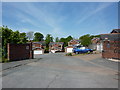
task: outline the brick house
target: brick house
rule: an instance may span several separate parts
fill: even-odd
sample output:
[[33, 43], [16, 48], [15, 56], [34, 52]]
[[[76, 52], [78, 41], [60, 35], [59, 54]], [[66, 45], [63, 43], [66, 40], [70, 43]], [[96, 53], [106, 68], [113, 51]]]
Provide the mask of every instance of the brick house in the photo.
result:
[[80, 40], [77, 40], [73, 39], [75, 40], [71, 40], [68, 42], [68, 46], [80, 45]]
[[105, 58], [109, 58], [120, 59], [120, 29], [115, 29], [113, 30], [112, 31], [112, 32], [108, 34], [101, 34], [101, 38], [103, 42], [103, 48], [102, 57]]
[[103, 48], [103, 43], [101, 39], [102, 38], [94, 38], [90, 41], [93, 43], [89, 45], [88, 48], [101, 52], [102, 52]]
[[64, 51], [64, 42], [50, 42], [49, 45], [49, 52], [55, 53], [57, 51]]
[[46, 48], [45, 41], [41, 41], [39, 42], [32, 42], [32, 49], [34, 50], [34, 54], [44, 54], [45, 46]]
[[74, 40], [70, 40], [68, 43], [68, 45], [69, 46], [65, 47], [65, 52], [68, 53], [72, 53], [74, 51], [72, 51], [75, 45], [76, 46], [77, 46], [81, 44], [80, 41], [81, 40], [77, 40], [73, 39]]

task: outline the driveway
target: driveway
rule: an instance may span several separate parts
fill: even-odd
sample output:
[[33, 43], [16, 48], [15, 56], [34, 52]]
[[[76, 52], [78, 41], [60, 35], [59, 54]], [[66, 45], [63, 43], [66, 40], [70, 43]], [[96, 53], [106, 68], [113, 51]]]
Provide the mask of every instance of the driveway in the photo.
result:
[[[118, 88], [118, 81], [117, 68], [117, 64], [118, 63], [109, 61], [106, 63], [107, 65], [101, 64], [106, 61], [102, 60], [102, 63], [100, 61], [99, 58], [94, 59], [93, 61], [91, 60], [85, 60], [78, 58], [68, 56], [64, 56], [64, 53], [55, 53], [57, 54], [53, 54], [39, 55], [35, 58], [40, 60], [35, 61], [37, 62], [32, 62], [21, 66], [10, 69], [4, 70], [3, 73], [2, 81], [3, 83], [3, 88]], [[111, 67], [107, 64], [114, 65], [114, 67]], [[42, 58], [40, 59], [38, 58]]]

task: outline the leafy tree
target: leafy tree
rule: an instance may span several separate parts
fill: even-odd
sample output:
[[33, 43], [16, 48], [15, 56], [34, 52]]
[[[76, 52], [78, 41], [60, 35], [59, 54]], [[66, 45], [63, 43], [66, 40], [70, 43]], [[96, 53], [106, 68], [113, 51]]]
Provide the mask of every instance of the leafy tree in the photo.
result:
[[74, 38], [71, 36], [69, 36], [66, 38], [67, 42], [68, 42]]
[[13, 42], [12, 41], [12, 37], [13, 31], [12, 30], [7, 28], [7, 25], [5, 28], [5, 26], [1, 28], [0, 31], [1, 33], [2, 31], [2, 51], [3, 57], [7, 57], [7, 43]]
[[91, 42], [90, 34], [87, 34], [82, 36], [79, 38], [81, 40], [81, 44], [84, 46], [87, 46], [92, 43]]
[[7, 43], [16, 43], [14, 44], [21, 43], [26, 43], [27, 42], [26, 33], [21, 33], [18, 31], [14, 31], [14, 32], [6, 26], [7, 27], [3, 26], [5, 27], [0, 27], [0, 33], [2, 33], [1, 37], [2, 39], [2, 51], [3, 57], [7, 57]]
[[55, 42], [59, 42], [59, 38], [57, 36], [55, 39]]
[[16, 31], [12, 33], [11, 38], [12, 39], [11, 43], [19, 43], [20, 41], [20, 35], [19, 31]]
[[44, 36], [42, 36], [44, 35], [38, 32], [37, 31], [34, 35], [34, 41], [43, 41]]
[[34, 32], [33, 31], [29, 31], [28, 33], [27, 31], [27, 38], [30, 40], [34, 39], [33, 38], [33, 34]]
[[20, 33], [20, 39], [19, 43], [26, 43], [27, 41], [26, 33]]
[[100, 35], [91, 35], [90, 37], [91, 39], [96, 38], [98, 37], [99, 39]]
[[49, 48], [49, 43], [52, 42], [53, 42], [53, 36], [52, 38], [51, 34], [47, 34], [45, 40], [46, 44], [46, 48], [50, 49]]
[[69, 41], [73, 39], [71, 36], [66, 37], [68, 38], [62, 38], [61, 37], [60, 42], [64, 42], [64, 47], [66, 47], [67, 46]]
[[81, 36], [79, 39], [81, 40], [81, 44], [85, 46], [89, 46], [91, 43], [91, 41], [93, 38], [100, 37], [100, 35], [93, 35], [88, 34]]

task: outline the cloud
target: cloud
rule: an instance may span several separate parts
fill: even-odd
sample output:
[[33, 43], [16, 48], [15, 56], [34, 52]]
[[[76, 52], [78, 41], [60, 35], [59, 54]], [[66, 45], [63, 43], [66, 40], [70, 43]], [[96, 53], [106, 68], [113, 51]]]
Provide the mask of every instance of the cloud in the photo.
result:
[[[12, 6], [19, 10], [17, 17], [20, 18], [22, 23], [28, 23], [34, 26], [39, 28], [40, 26], [44, 28], [46, 28], [46, 26], [51, 29], [48, 29], [52, 31], [50, 32], [58, 33], [63, 32], [60, 30], [62, 30], [60, 26], [60, 23], [64, 21], [66, 18], [65, 16], [59, 16], [58, 13], [57, 13], [50, 11], [49, 12], [49, 8], [52, 6], [53, 7], [54, 5], [56, 8], [57, 2], [56, 5], [55, 4], [50, 6], [51, 5], [46, 5], [42, 7], [42, 8], [37, 5], [36, 5], [33, 3], [24, 3], [22, 8], [21, 6], [20, 8], [20, 4], [19, 7], [17, 4], [13, 4]], [[58, 8], [58, 12], [63, 10], [62, 9], [61, 7], [59, 10]], [[57, 18], [58, 17], [60, 18]]]
[[[77, 24], [83, 23], [85, 21], [93, 15], [97, 13], [110, 6], [112, 3], [110, 3], [104, 4], [104, 3], [101, 5], [96, 9], [91, 11], [88, 12], [90, 13], [86, 13], [88, 14], [83, 16], [85, 17], [81, 17], [78, 21]], [[88, 8], [89, 8], [89, 7], [88, 6]]]

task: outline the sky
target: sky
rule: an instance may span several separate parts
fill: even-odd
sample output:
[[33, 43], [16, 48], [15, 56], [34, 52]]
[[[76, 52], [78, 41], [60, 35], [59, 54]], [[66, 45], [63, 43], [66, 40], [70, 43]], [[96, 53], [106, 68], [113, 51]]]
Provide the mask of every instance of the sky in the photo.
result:
[[46, 36], [46, 34], [51, 34], [54, 38], [57, 37], [66, 37], [70, 35], [75, 38], [78, 38], [83, 35], [87, 34], [96, 35], [105, 33], [109, 33], [113, 30], [111, 29], [117, 29], [118, 27], [118, 3], [116, 2], [3, 2], [2, 5], [2, 25], [6, 25], [13, 30], [18, 30], [21, 32], [27, 32], [31, 31], [35, 32], [39, 32]]

